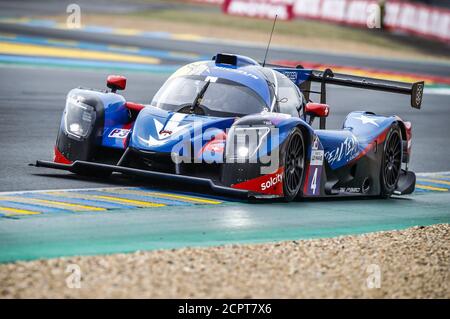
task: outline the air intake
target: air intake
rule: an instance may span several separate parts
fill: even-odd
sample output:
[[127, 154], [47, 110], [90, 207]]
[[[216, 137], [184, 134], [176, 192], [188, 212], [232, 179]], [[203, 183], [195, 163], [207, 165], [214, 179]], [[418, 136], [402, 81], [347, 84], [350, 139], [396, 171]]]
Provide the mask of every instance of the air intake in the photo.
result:
[[236, 66], [238, 61], [237, 57], [236, 55], [219, 53], [213, 59], [215, 58], [215, 63], [218, 64], [224, 64]]

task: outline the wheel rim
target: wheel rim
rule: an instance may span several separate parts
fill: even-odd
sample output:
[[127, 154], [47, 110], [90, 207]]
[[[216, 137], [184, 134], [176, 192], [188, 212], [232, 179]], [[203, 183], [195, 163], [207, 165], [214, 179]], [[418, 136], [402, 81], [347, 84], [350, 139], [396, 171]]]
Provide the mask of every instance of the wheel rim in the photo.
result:
[[287, 195], [291, 195], [297, 193], [300, 186], [303, 174], [304, 164], [304, 149], [303, 140], [300, 134], [296, 132], [292, 137], [286, 151], [285, 172], [285, 188]]
[[401, 145], [402, 145], [400, 136], [398, 131], [393, 131], [388, 140], [386, 144], [385, 156], [384, 163], [384, 170], [385, 184], [387, 188], [391, 188], [395, 187], [397, 182], [400, 171], [401, 165]]

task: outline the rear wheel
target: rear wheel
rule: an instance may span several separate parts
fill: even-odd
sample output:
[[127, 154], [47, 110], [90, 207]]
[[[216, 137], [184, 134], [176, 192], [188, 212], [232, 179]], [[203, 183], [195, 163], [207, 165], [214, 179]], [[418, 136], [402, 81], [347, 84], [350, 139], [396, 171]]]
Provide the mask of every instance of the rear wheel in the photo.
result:
[[396, 189], [401, 170], [402, 154], [402, 140], [400, 128], [397, 124], [393, 124], [391, 128], [387, 135], [384, 147], [384, 151], [382, 161], [380, 177], [381, 185], [381, 197], [390, 197], [394, 191]]
[[294, 128], [291, 133], [286, 144], [285, 150], [283, 154], [283, 160], [282, 162], [284, 166], [283, 184], [284, 200], [287, 201], [292, 201], [297, 195], [301, 187], [303, 181], [305, 157], [305, 147], [303, 135], [299, 128]]

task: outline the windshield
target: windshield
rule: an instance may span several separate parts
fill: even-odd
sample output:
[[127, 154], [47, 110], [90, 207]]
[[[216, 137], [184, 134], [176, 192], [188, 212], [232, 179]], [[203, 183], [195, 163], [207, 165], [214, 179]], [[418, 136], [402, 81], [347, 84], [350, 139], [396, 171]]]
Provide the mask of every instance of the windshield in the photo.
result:
[[160, 89], [152, 100], [151, 105], [169, 111], [179, 111], [185, 107], [190, 106], [194, 103], [197, 96], [208, 81], [210, 82], [198, 106], [203, 109], [205, 115], [218, 116], [237, 116], [258, 113], [268, 108], [263, 99], [255, 92], [251, 89], [236, 82], [224, 79], [199, 76], [182, 76], [169, 79]]

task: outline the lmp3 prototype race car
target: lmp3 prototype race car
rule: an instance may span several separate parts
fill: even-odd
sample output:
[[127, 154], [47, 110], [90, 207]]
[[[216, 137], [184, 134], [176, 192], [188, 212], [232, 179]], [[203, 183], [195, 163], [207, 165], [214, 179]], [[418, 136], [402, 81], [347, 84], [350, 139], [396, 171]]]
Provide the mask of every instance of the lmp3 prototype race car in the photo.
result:
[[[88, 176], [108, 176], [115, 173], [144, 177], [150, 180], [183, 182], [206, 185], [216, 192], [233, 196], [260, 198], [282, 198], [288, 202], [296, 198], [358, 196], [373, 196], [386, 197], [412, 193], [415, 186], [415, 174], [407, 169], [411, 152], [411, 123], [404, 121], [397, 116], [382, 116], [369, 112], [361, 111], [349, 113], [340, 130], [326, 130], [326, 121], [330, 108], [326, 103], [326, 84], [376, 90], [409, 95], [411, 106], [417, 109], [421, 106], [424, 82], [410, 84], [334, 73], [329, 69], [322, 71], [271, 65], [265, 66], [248, 57], [230, 54], [218, 54], [210, 61], [202, 61], [189, 64], [175, 71], [158, 91], [149, 105], [130, 102], [115, 92], [126, 89], [126, 78], [119, 76], [108, 76], [107, 85], [112, 91], [77, 88], [69, 91], [54, 151], [54, 161], [37, 161], [36, 166], [61, 169]], [[311, 102], [310, 96], [315, 93], [320, 95], [320, 103]], [[318, 130], [312, 127], [316, 117], [319, 121]], [[311, 82], [320, 88], [313, 92]]]

